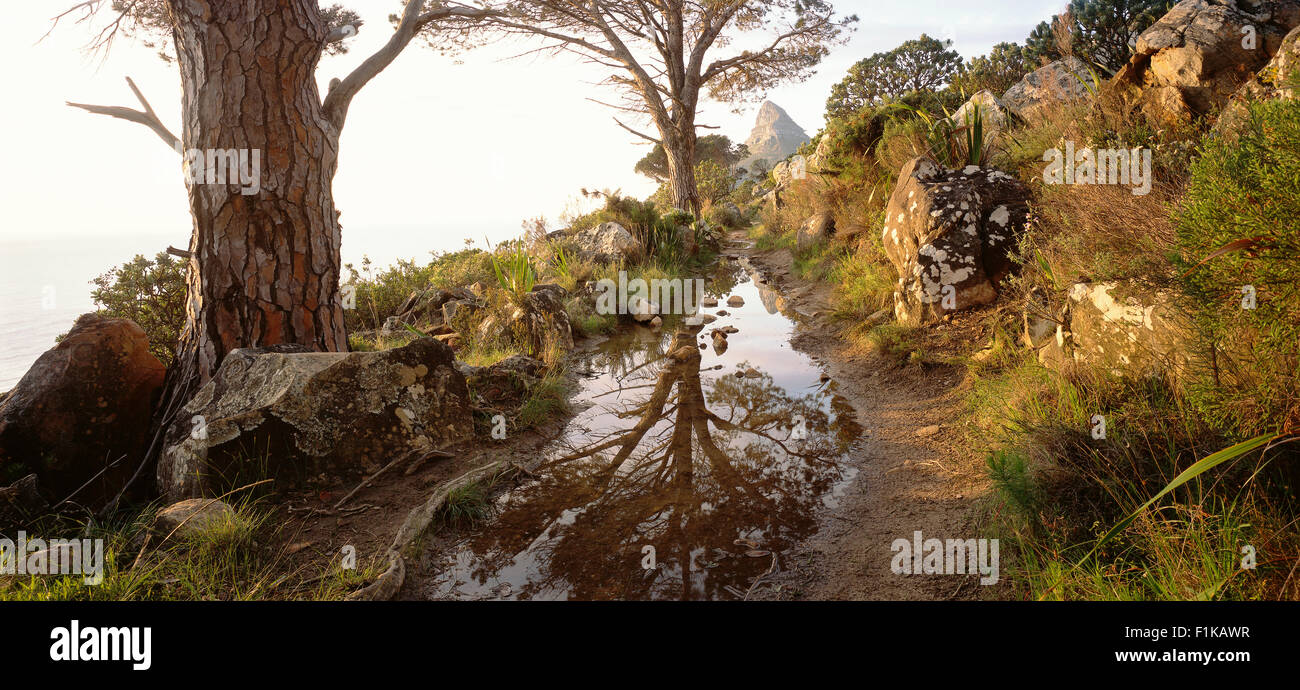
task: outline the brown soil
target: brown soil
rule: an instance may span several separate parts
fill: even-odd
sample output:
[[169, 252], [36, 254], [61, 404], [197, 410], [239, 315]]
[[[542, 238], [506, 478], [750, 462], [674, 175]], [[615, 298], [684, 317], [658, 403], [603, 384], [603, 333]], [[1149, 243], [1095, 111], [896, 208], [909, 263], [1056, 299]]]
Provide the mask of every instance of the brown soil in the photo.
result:
[[[927, 363], [903, 366], [849, 345], [831, 318], [832, 285], [802, 280], [794, 274], [789, 250], [756, 251], [741, 232], [728, 237], [729, 252], [745, 255], [760, 274], [786, 297], [786, 308], [798, 315], [800, 325], [791, 345], [823, 361], [840, 394], [853, 405], [864, 430], [849, 459], [858, 473], [835, 507], [825, 510], [819, 532], [786, 557], [780, 572], [766, 578], [767, 585], [755, 589], [756, 598], [824, 600], [923, 600], [986, 599], [1006, 595], [1003, 586], [981, 587], [975, 575], [896, 575], [890, 569], [893, 541], [920, 531], [928, 538], [977, 538], [982, 536], [976, 508], [990, 490], [980, 456], [970, 448], [964, 428], [963, 401], [969, 386], [963, 366]], [[940, 343], [973, 342], [980, 332], [979, 318], [971, 317], [941, 327], [948, 331]], [[920, 438], [917, 431], [935, 424], [939, 432]], [[1006, 554], [1002, 554], [1004, 583], [1006, 575]]]
[[[563, 429], [565, 419], [553, 419], [537, 428], [526, 431], [507, 440], [485, 445], [481, 438], [448, 450], [454, 457], [427, 460], [408, 476], [405, 472], [409, 465], [394, 466], [358, 492], [337, 511], [332, 507], [361, 483], [360, 479], [327, 479], [319, 486], [290, 492], [277, 499], [277, 516], [285, 527], [278, 533], [291, 568], [300, 568], [305, 572], [320, 572], [327, 564], [338, 561], [343, 546], [355, 547], [359, 569], [372, 565], [381, 573], [387, 565], [386, 554], [396, 534], [411, 510], [425, 503], [435, 487], [474, 469], [499, 460], [506, 460], [522, 466], [528, 464], [541, 448]], [[382, 464], [365, 473], [368, 478], [381, 468]]]

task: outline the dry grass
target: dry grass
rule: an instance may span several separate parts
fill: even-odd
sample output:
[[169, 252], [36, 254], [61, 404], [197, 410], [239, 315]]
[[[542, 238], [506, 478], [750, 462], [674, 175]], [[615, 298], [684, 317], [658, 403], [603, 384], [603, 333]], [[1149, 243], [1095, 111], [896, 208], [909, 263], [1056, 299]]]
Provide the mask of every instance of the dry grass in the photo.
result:
[[1032, 244], [1050, 267], [1054, 285], [1046, 286], [1061, 289], [1076, 279], [1141, 279], [1164, 286], [1173, 278], [1174, 269], [1170, 259], [1175, 251], [1176, 234], [1167, 212], [1168, 206], [1179, 197], [1181, 190], [1169, 184], [1158, 184], [1145, 196], [1131, 194], [1129, 187], [1114, 185], [1039, 185]]

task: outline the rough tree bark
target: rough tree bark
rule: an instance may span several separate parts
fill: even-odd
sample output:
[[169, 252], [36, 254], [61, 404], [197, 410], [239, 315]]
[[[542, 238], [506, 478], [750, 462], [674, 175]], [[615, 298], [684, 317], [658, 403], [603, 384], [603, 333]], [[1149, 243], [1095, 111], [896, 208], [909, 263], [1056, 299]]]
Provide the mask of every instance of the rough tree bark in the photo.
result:
[[664, 149], [667, 156], [669, 172], [669, 184], [673, 194], [675, 208], [689, 212], [698, 218], [700, 214], [701, 202], [698, 194], [694, 166], [697, 138], [692, 123], [689, 134], [678, 134], [673, 130], [663, 138]]
[[255, 2], [201, 4], [177, 1], [170, 3], [183, 90], [183, 141], [187, 150], [241, 149], [260, 152], [261, 167], [258, 193], [247, 196], [239, 184], [192, 184], [188, 192], [194, 225], [190, 248], [188, 319], [178, 350], [173, 385], [207, 382], [228, 352], [236, 348], [292, 343], [323, 351], [345, 350], [347, 342], [339, 293], [341, 232], [331, 190], [337, 163], [339, 130], [324, 114], [314, 74], [327, 34], [316, 0], [262, 0]]

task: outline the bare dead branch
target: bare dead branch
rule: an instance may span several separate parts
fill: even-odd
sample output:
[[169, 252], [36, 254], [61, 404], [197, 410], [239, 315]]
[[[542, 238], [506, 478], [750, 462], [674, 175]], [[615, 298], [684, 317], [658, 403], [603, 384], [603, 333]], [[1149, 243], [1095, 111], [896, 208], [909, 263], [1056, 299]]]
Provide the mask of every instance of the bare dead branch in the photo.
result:
[[122, 106], [106, 106], [66, 102], [67, 105], [85, 110], [91, 113], [105, 115], [145, 125], [155, 132], [169, 147], [179, 152], [181, 141], [162, 122], [129, 75], [126, 79], [129, 86], [142, 106], [144, 110], [136, 110]]
[[661, 144], [662, 141], [643, 133], [633, 129], [623, 123], [616, 118], [613, 118], [618, 125], [629, 132], [652, 143]]

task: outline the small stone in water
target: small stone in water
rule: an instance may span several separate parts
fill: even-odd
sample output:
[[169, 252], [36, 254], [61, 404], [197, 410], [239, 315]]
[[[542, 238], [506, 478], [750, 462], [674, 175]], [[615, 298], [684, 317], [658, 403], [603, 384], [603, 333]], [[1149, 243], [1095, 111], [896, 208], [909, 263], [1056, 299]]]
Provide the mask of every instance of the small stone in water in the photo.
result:
[[738, 308], [743, 306], [745, 302], [743, 298], [738, 295], [734, 295], [729, 297], [727, 301], [727, 305], [734, 308]]

